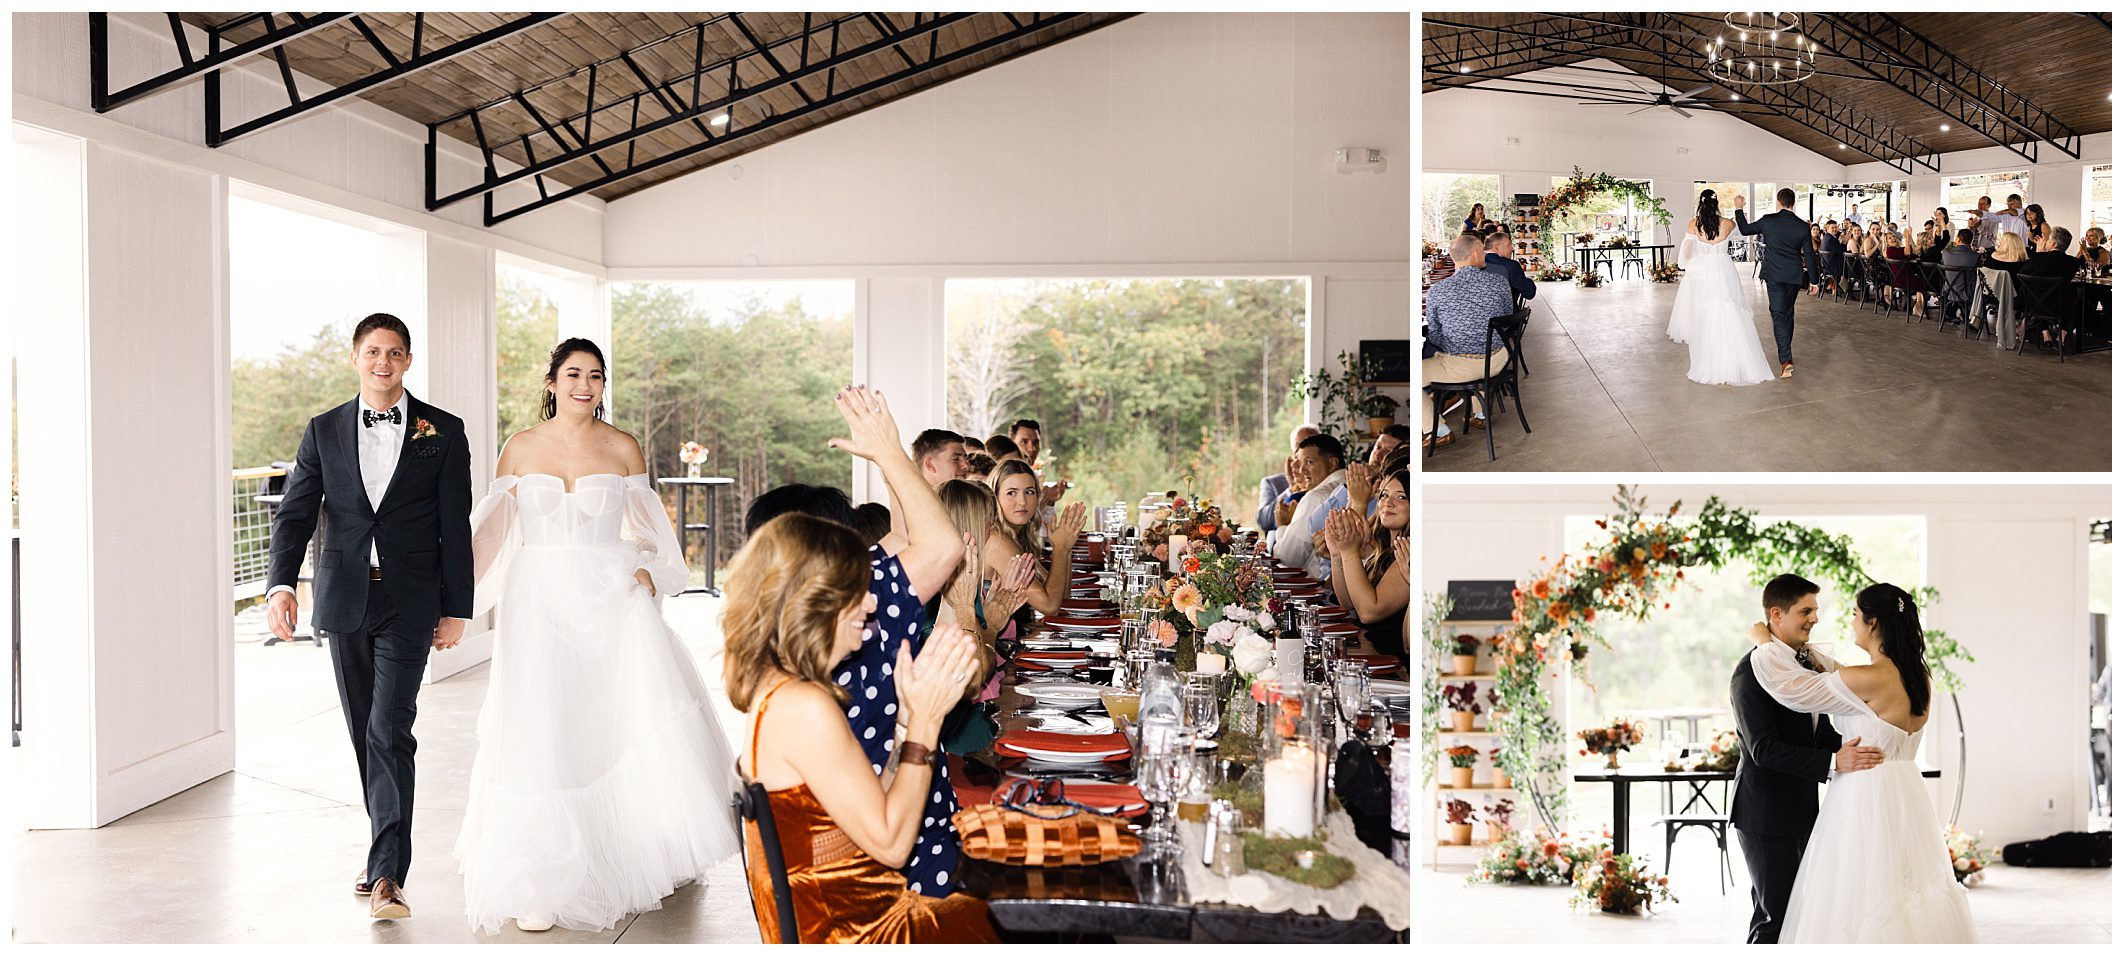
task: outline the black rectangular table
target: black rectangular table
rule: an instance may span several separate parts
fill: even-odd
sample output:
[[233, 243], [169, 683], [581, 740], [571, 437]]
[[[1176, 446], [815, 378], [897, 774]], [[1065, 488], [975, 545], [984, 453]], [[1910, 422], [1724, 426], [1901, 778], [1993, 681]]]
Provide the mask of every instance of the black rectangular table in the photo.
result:
[[[1733, 771], [1687, 771], [1671, 772], [1650, 764], [1627, 765], [1612, 771], [1603, 766], [1574, 773], [1574, 782], [1607, 782], [1613, 786], [1613, 850], [1619, 855], [1628, 852], [1630, 808], [1629, 790], [1632, 785], [1638, 783], [1689, 783], [1699, 791], [1711, 782], [1733, 780], [1737, 774]], [[1921, 776], [1928, 778], [1937, 778], [1942, 775], [1938, 768], [1920, 767]]]
[[1609, 251], [1632, 252], [1651, 251], [1653, 255], [1653, 269], [1657, 269], [1665, 264], [1665, 250], [1676, 248], [1673, 244], [1605, 246], [1577, 246], [1581, 261], [1580, 275], [1589, 274], [1593, 253]]

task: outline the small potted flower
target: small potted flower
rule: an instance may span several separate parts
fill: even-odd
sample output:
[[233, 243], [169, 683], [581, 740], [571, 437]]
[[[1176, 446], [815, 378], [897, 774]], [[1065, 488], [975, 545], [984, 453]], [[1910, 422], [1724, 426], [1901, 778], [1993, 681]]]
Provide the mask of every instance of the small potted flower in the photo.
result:
[[1447, 684], [1443, 692], [1446, 704], [1451, 714], [1453, 732], [1467, 733], [1474, 731], [1474, 719], [1482, 710], [1481, 705], [1476, 702], [1476, 685], [1473, 681], [1458, 685]]
[[1502, 748], [1493, 748], [1488, 752], [1491, 768], [1492, 786], [1501, 789], [1510, 789], [1512, 784], [1511, 780], [1501, 762]]
[[1473, 766], [1479, 754], [1475, 747], [1464, 745], [1456, 745], [1446, 749], [1445, 754], [1451, 764], [1450, 780], [1449, 787], [1464, 789], [1473, 787]]
[[1507, 798], [1501, 798], [1487, 805], [1484, 811], [1484, 819], [1487, 840], [1492, 843], [1503, 842], [1511, 832], [1511, 819], [1515, 808], [1513, 801]]
[[1455, 652], [1452, 658], [1454, 676], [1470, 676], [1476, 673], [1477, 655], [1481, 642], [1475, 635], [1461, 634], [1454, 637]]
[[1618, 718], [1606, 726], [1581, 730], [1578, 734], [1585, 745], [1580, 755], [1599, 754], [1605, 756], [1607, 769], [1614, 770], [1620, 767], [1619, 754], [1643, 740], [1643, 725]]
[[1474, 813], [1474, 807], [1469, 802], [1456, 798], [1447, 801], [1446, 806], [1448, 829], [1446, 841], [1447, 845], [1464, 846], [1471, 845]]

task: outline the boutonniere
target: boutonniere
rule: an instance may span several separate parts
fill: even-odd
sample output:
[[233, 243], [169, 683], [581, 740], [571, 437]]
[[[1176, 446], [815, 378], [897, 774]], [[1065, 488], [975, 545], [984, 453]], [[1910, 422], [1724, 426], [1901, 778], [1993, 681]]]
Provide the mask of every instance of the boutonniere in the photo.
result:
[[438, 432], [432, 424], [423, 417], [415, 420], [413, 432], [409, 440], [414, 442], [438, 436]]

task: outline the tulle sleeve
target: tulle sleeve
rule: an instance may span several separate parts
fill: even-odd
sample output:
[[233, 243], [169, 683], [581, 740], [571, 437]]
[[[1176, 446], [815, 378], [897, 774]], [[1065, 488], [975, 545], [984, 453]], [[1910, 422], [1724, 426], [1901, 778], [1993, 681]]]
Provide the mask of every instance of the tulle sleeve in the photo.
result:
[[516, 513], [517, 503], [513, 491], [519, 480], [516, 476], [501, 476], [492, 481], [488, 494], [474, 507], [470, 520], [473, 531], [472, 546], [474, 565], [474, 617], [483, 614], [498, 602], [511, 560], [522, 542]]
[[661, 499], [646, 474], [625, 477], [626, 509], [622, 530], [622, 537], [641, 551], [637, 568], [648, 571], [660, 596], [676, 595], [685, 588], [691, 576], [674, 529]]
[[1750, 664], [1759, 683], [1778, 703], [1792, 710], [1807, 713], [1853, 716], [1873, 716], [1873, 711], [1849, 688], [1840, 674], [1811, 672], [1799, 663], [1790, 647], [1775, 641], [1758, 646], [1750, 655]]
[[1697, 241], [1694, 235], [1685, 231], [1680, 244], [1677, 255], [1677, 261], [1684, 262], [1689, 260]]

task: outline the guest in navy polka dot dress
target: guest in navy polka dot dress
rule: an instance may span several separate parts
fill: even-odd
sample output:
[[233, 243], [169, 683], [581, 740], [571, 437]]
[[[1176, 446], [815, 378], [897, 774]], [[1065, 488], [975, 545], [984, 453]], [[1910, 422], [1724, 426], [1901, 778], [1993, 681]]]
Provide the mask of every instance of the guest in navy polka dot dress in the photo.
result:
[[[832, 445], [872, 462], [882, 470], [906, 526], [906, 546], [894, 556], [879, 546], [871, 546], [871, 590], [877, 609], [866, 622], [862, 647], [834, 670], [834, 680], [849, 693], [848, 722], [873, 770], [881, 775], [895, 769], [896, 723], [902, 720], [891, 669], [903, 642], [921, 651], [923, 605], [953, 578], [963, 557], [966, 545], [912, 458], [902, 449], [896, 425], [881, 395], [859, 388], [844, 388], [835, 401], [851, 428], [852, 438], [833, 440]], [[912, 889], [939, 899], [952, 893], [960, 846], [949, 819], [958, 810], [945, 759], [931, 765], [930, 805], [909, 861], [901, 870]], [[800, 512], [854, 526], [854, 509], [839, 489], [805, 485], [785, 485], [762, 494], [749, 506], [744, 525], [748, 534], [783, 513]]]

